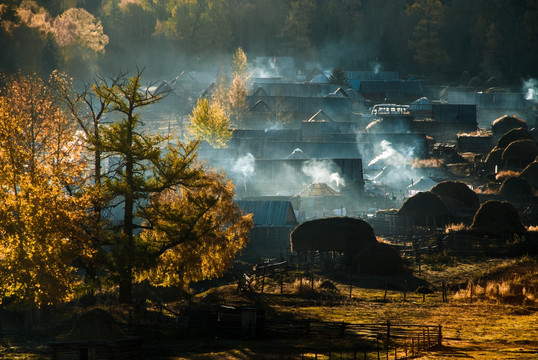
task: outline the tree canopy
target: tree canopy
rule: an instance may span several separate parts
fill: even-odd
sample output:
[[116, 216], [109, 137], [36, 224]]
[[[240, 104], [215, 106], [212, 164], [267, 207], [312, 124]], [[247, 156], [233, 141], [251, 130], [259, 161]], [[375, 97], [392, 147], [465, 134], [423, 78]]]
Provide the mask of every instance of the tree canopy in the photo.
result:
[[521, 77], [538, 76], [535, 64], [538, 58], [538, 50], [534, 45], [538, 27], [535, 20], [538, 7], [534, 1], [507, 2], [483, 0], [470, 1], [460, 0], [389, 0], [381, 2], [370, 0], [278, 0], [267, 2], [256, 0], [158, 0], [119, 1], [108, 0], [87, 2], [13, 0], [0, 5], [0, 47], [7, 50], [0, 60], [0, 69], [13, 73], [20, 67], [44, 74], [55, 68], [81, 73], [101, 68], [115, 70], [118, 62], [134, 65], [133, 58], [142, 66], [170, 70], [172, 64], [183, 61], [194, 67], [220, 62], [240, 47], [244, 53], [255, 56], [295, 56], [301, 61], [317, 61], [328, 67], [340, 64], [345, 70], [366, 70], [376, 63], [387, 69], [426, 75], [439, 74], [457, 79], [464, 70], [486, 78], [492, 76], [518, 82]]
[[[72, 90], [69, 78], [55, 72], [47, 84], [35, 76], [7, 76], [2, 78], [0, 92], [0, 246], [0, 297], [11, 297], [21, 303], [40, 307], [71, 299], [84, 279], [76, 271], [82, 268], [94, 278], [98, 272], [119, 285], [121, 302], [131, 302], [133, 281], [147, 280], [158, 285], [181, 285], [223, 274], [247, 242], [253, 222], [250, 215], [243, 215], [233, 200], [235, 187], [224, 175], [204, 167], [197, 159], [198, 141], [184, 142], [170, 136], [150, 135], [141, 130], [140, 110], [160, 100], [160, 96], [141, 88], [141, 71], [132, 76], [121, 73], [110, 78], [98, 78], [93, 85], [77, 93]], [[106, 124], [100, 121], [105, 113], [109, 120]]]

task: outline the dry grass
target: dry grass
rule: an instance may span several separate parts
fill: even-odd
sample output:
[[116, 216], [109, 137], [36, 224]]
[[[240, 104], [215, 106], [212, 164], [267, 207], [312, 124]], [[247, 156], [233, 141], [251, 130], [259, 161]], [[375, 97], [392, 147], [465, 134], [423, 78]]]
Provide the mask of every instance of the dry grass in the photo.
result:
[[319, 292], [319, 288], [322, 282], [322, 281], [318, 279], [314, 279], [313, 283], [311, 278], [302, 277], [304, 278], [296, 278], [293, 283], [292, 288], [294, 294], [302, 295], [306, 295], [315, 294]]
[[440, 159], [432, 158], [428, 159], [412, 159], [411, 164], [412, 168], [438, 168], [443, 166], [444, 164], [444, 160]]
[[520, 176], [520, 172], [510, 170], [506, 170], [498, 173], [497, 173], [496, 177], [495, 177], [497, 181], [503, 181], [509, 178], [516, 177]]
[[458, 231], [464, 230], [468, 227], [463, 223], [461, 223], [455, 224], [457, 223], [452, 223], [445, 226], [445, 233], [457, 232]]
[[483, 137], [490, 136], [492, 135], [491, 131], [484, 129], [479, 129], [476, 131], [468, 133], [460, 132], [456, 135], [459, 137]]

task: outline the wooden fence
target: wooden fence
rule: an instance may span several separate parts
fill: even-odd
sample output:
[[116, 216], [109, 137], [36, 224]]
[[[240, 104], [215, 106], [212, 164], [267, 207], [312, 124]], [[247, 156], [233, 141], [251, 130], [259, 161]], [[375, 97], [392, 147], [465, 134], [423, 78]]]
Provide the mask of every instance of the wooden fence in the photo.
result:
[[358, 324], [342, 322], [329, 322], [310, 320], [296, 320], [274, 319], [266, 321], [265, 328], [265, 335], [270, 338], [300, 338], [303, 345], [300, 356], [302, 358], [314, 357], [339, 358], [337, 356], [355, 359], [359, 357], [365, 358], [402, 359], [417, 355], [426, 350], [442, 344], [442, 325], [394, 324], [389, 322], [383, 323]]

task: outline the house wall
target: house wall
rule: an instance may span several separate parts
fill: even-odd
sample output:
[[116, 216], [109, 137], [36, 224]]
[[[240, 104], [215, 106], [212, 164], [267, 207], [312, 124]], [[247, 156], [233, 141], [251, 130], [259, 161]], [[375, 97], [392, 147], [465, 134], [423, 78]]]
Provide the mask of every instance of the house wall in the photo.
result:
[[250, 236], [250, 241], [244, 250], [242, 251], [240, 259], [247, 261], [256, 261], [260, 258], [277, 258], [286, 257], [291, 250], [290, 241], [290, 234], [294, 227], [293, 226], [279, 227], [255, 226], [252, 230]]

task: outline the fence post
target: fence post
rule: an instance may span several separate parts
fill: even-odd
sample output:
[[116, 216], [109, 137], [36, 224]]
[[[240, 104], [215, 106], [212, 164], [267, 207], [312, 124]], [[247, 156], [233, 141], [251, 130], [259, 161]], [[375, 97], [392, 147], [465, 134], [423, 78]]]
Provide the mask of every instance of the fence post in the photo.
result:
[[283, 294], [283, 276], [281, 273], [280, 280], [280, 294]]
[[390, 333], [390, 320], [387, 320], [387, 330], [386, 347], [386, 356], [387, 360], [388, 360], [389, 355], [389, 351]]
[[471, 279], [469, 282], [470, 292], [470, 302], [472, 305], [473, 301], [473, 293], [474, 283]]
[[442, 344], [442, 327], [439, 323], [438, 330], [438, 336], [437, 343], [440, 347]]
[[423, 334], [423, 349], [426, 349], [428, 345], [427, 346], [426, 339], [426, 332], [424, 328], [422, 332]]
[[345, 336], [346, 328], [346, 323], [342, 321], [340, 331], [340, 336], [343, 337]]

